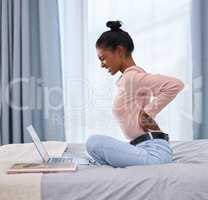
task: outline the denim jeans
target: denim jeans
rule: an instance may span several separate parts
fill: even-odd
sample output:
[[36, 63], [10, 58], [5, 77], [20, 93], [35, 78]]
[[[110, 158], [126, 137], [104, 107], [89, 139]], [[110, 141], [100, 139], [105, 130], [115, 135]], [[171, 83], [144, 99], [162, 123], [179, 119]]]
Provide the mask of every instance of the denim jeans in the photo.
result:
[[169, 144], [169, 142], [163, 139], [152, 139], [144, 141], [134, 146], [129, 143], [121, 141], [109, 136], [101, 135], [91, 135], [87, 140], [86, 145], [86, 149], [88, 153], [95, 161], [99, 165], [109, 165], [113, 167], [124, 167], [138, 165], [150, 165], [170, 163], [172, 162], [172, 154], [173, 152]]

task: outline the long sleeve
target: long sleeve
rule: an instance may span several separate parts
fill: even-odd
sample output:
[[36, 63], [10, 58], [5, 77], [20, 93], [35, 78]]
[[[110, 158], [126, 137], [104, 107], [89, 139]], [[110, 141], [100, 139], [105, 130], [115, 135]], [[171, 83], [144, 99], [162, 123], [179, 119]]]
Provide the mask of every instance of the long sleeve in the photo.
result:
[[[184, 83], [180, 80], [176, 78], [164, 75], [158, 74], [142, 73], [132, 74], [129, 71], [128, 76], [128, 81], [126, 82], [128, 86], [134, 97], [136, 97], [139, 101], [143, 102], [143, 108], [145, 112], [153, 118], [168, 104], [173, 100], [176, 96], [184, 87]], [[154, 97], [153, 101], [145, 102], [145, 99], [149, 100], [152, 97]]]
[[[161, 75], [148, 75], [141, 81], [141, 85], [148, 85], [151, 87], [153, 94], [155, 97], [152, 102], [151, 102], [144, 107], [144, 111], [148, 114], [153, 118], [155, 118], [156, 114], [157, 114], [168, 104], [173, 100], [176, 96], [184, 87], [184, 86], [183, 82], [178, 79], [169, 76]], [[157, 93], [154, 93], [154, 91], [157, 91]]]

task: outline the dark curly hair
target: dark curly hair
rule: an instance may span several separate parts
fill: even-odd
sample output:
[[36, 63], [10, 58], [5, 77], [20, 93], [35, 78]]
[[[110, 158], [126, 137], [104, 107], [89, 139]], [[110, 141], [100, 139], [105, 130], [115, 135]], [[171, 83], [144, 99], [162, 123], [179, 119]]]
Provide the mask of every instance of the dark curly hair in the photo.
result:
[[111, 30], [103, 32], [96, 42], [96, 48], [106, 48], [111, 50], [114, 51], [118, 45], [123, 46], [126, 50], [126, 54], [127, 56], [131, 54], [133, 52], [134, 48], [134, 44], [132, 39], [128, 33], [129, 32], [123, 31], [120, 27], [122, 26], [122, 22], [120, 21], [108, 21], [106, 24], [106, 26], [110, 28]]

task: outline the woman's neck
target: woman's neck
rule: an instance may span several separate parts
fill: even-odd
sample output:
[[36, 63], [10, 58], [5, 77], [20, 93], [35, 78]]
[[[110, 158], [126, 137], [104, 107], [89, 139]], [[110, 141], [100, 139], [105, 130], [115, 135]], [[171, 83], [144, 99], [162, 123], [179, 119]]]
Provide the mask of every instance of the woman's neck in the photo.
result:
[[136, 65], [136, 64], [133, 59], [131, 55], [130, 57], [124, 60], [121, 68], [120, 71], [122, 73], [128, 68], [132, 66]]

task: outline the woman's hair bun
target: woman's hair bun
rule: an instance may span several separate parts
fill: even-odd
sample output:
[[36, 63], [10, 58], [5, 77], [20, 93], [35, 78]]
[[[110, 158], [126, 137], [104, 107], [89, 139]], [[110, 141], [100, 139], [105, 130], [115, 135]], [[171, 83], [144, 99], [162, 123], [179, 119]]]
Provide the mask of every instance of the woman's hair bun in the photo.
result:
[[116, 31], [120, 30], [121, 25], [122, 27], [122, 22], [120, 21], [108, 21], [106, 24], [106, 26], [110, 28], [111, 30]]

